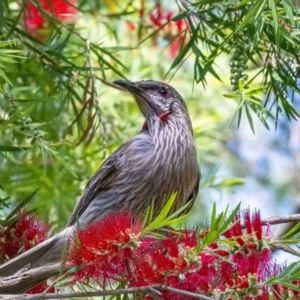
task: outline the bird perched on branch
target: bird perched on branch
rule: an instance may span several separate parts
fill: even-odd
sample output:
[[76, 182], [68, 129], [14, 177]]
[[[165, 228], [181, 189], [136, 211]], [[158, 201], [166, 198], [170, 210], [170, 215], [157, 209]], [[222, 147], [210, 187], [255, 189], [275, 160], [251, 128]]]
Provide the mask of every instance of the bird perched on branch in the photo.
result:
[[[10, 276], [26, 266], [30, 269], [61, 261], [64, 249], [69, 238], [76, 230], [77, 226], [86, 226], [100, 219], [109, 212], [124, 211], [131, 212], [135, 220], [142, 220], [148, 207], [152, 204], [154, 215], [158, 214], [172, 194], [176, 192], [177, 196], [172, 208], [172, 212], [176, 211], [188, 202], [192, 204], [197, 196], [200, 176], [192, 130], [192, 125], [185, 102], [177, 91], [172, 87], [164, 83], [151, 80], [135, 82], [124, 80], [117, 80], [113, 83], [131, 93], [135, 100], [146, 121], [141, 132], [120, 146], [114, 153], [109, 156], [87, 184], [75, 207], [67, 226], [65, 230], [24, 253], [7, 262], [0, 266], [0, 277]], [[16, 286], [10, 287], [0, 287], [0, 293], [23, 292], [40, 282], [48, 278], [41, 277], [25, 281]]]

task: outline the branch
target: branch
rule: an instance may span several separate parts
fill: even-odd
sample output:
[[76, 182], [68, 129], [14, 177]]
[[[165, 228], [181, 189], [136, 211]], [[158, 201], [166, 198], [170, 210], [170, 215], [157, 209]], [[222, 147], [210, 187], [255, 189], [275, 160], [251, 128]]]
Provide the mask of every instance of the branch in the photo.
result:
[[291, 215], [283, 216], [271, 217], [261, 221], [264, 226], [266, 225], [270, 225], [283, 224], [293, 222], [300, 221], [300, 214], [293, 214]]
[[[275, 225], [288, 223], [300, 221], [300, 214], [290, 214], [292, 215], [282, 216], [271, 217], [261, 221], [262, 226]], [[242, 228], [245, 228], [245, 224], [242, 224]]]
[[213, 298], [209, 297], [196, 293], [194, 293], [162, 285], [150, 285], [152, 286], [135, 287], [104, 291], [75, 292], [71, 293], [52, 293], [31, 295], [27, 294], [19, 295], [21, 294], [15, 295], [12, 294], [8, 295], [0, 295], [0, 300], [20, 300], [18, 299], [27, 300], [33, 300], [56, 299], [64, 299], [89, 297], [110, 296], [124, 295], [140, 293], [146, 293], [153, 294], [157, 296], [161, 296], [161, 291], [166, 291], [171, 292], [188, 297], [201, 300], [213, 300]]
[[[59, 274], [62, 267], [61, 263], [55, 263], [51, 264], [47, 264], [37, 268], [31, 269], [25, 268], [21, 269], [16, 273], [10, 276], [4, 277], [0, 277], [0, 293], [11, 293], [15, 291], [25, 291], [33, 285], [37, 284], [47, 279]], [[2, 299], [1, 294], [0, 299]]]

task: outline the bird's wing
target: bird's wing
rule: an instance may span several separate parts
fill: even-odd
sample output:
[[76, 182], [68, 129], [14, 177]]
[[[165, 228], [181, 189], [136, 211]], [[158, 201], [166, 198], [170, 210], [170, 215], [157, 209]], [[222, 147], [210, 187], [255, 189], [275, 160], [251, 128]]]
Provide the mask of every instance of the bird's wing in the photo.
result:
[[198, 170], [196, 178], [196, 182], [193, 190], [188, 199], [188, 201], [195, 201], [196, 198], [198, 194], [199, 188], [201, 177], [201, 172], [199, 167]]
[[189, 203], [187, 207], [184, 211], [183, 214], [188, 213], [191, 209], [197, 197], [199, 189], [200, 182], [201, 176], [200, 167], [199, 170], [197, 174], [195, 184], [193, 189], [188, 198], [186, 202]]
[[96, 198], [98, 202], [102, 200], [97, 196], [105, 189], [109, 189], [115, 182], [117, 177], [122, 170], [123, 166], [131, 161], [138, 159], [151, 147], [150, 143], [151, 144], [148, 133], [144, 131], [132, 139], [126, 142], [119, 147], [116, 151], [111, 154], [97, 171], [92, 177], [87, 184], [81, 196], [76, 205], [70, 218], [67, 226], [73, 226], [82, 215], [91, 202]]
[[108, 157], [102, 165], [91, 178], [88, 182], [83, 192], [74, 209], [67, 225], [68, 226], [74, 225], [80, 217], [90, 203], [101, 190], [111, 185], [114, 180], [120, 171], [119, 164], [119, 160], [122, 152], [127, 148], [128, 144], [126, 143], [120, 147], [112, 154]]

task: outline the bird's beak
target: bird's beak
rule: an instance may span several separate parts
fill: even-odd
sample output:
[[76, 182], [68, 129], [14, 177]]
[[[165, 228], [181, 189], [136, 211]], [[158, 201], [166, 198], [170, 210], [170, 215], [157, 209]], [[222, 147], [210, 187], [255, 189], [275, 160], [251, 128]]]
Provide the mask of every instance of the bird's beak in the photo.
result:
[[129, 92], [133, 95], [140, 110], [147, 120], [150, 116], [156, 115], [153, 105], [149, 99], [149, 97], [145, 91], [139, 86], [139, 82], [136, 83], [128, 80], [116, 80], [112, 83], [115, 85], [122, 88], [123, 90], [127, 90]]
[[134, 82], [127, 80], [116, 80], [112, 82], [114, 83], [113, 84], [117, 85], [117, 86], [122, 88], [130, 92], [134, 95], [140, 95], [143, 91], [142, 89], [137, 86]]

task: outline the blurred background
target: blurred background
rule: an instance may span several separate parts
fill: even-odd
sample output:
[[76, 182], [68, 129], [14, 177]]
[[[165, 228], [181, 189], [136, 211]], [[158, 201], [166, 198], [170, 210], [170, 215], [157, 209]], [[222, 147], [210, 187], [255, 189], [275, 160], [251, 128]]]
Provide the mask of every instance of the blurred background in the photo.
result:
[[199, 196], [188, 222], [190, 226], [208, 223], [213, 202], [221, 212], [228, 204], [233, 209], [240, 201], [242, 207], [259, 208], [264, 218], [298, 212], [300, 198], [299, 169], [300, 165], [299, 82], [299, 13], [297, 1], [261, 1], [148, 1], [138, 0], [128, 1], [26, 0], [20, 1], [2, 0], [0, 10], [0, 217], [3, 226], [12, 219], [17, 208], [23, 207], [36, 213], [51, 224], [56, 232], [65, 226], [77, 199], [88, 180], [111, 152], [141, 129], [143, 118], [130, 95], [114, 89], [105, 84], [119, 78], [134, 80], [153, 79], [168, 82], [177, 89], [186, 100], [192, 120], [202, 174]]

